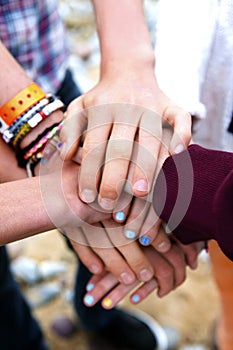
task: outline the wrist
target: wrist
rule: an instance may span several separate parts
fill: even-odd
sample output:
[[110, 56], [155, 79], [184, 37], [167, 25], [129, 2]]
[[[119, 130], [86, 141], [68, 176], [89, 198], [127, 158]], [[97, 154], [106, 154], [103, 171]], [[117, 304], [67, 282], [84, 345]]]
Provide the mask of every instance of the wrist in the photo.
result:
[[121, 72], [125, 75], [131, 72], [136, 71], [138, 75], [142, 71], [144, 75], [146, 71], [150, 74], [154, 74], [155, 62], [155, 56], [153, 52], [146, 48], [141, 49], [143, 50], [136, 50], [130, 53], [119, 53], [115, 55], [106, 55], [101, 61], [100, 70], [100, 74], [101, 78], [107, 75], [111, 75], [120, 74]]

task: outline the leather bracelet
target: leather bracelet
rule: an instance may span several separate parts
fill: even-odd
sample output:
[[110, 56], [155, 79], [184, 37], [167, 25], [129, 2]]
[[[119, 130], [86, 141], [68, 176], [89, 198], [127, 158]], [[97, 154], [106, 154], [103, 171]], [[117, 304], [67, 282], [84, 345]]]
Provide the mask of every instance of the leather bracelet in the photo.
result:
[[0, 107], [0, 121], [2, 121], [9, 126], [22, 114], [24, 113], [31, 107], [42, 99], [46, 97], [46, 95], [36, 83], [34, 83], [22, 90], [11, 99], [6, 102], [5, 104]]

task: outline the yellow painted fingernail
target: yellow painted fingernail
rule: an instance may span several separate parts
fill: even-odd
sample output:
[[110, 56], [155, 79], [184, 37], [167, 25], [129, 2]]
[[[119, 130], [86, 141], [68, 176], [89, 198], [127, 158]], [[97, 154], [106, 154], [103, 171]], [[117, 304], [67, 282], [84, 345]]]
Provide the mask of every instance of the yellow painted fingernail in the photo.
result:
[[106, 298], [102, 301], [104, 302], [102, 303], [104, 307], [108, 308], [112, 308], [111, 307], [113, 303], [111, 299], [110, 298]]

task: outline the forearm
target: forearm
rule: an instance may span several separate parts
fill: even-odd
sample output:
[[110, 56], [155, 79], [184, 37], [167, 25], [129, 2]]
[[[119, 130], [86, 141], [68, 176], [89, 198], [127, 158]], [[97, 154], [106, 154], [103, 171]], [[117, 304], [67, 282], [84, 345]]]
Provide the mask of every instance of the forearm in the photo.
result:
[[101, 67], [108, 67], [117, 61], [120, 65], [122, 60], [127, 61], [132, 64], [136, 64], [139, 62], [146, 62], [152, 65], [154, 64], [154, 55], [151, 44], [143, 9], [143, 1], [141, 0], [92, 0], [95, 12], [97, 29], [99, 35], [101, 51]]
[[[31, 79], [0, 41], [0, 60], [1, 64], [0, 71], [0, 91], [1, 89], [0, 98], [0, 106], [2, 105], [12, 98], [21, 91], [33, 83], [32, 79]], [[49, 116], [49, 118], [44, 119], [37, 127], [32, 129], [30, 133], [25, 136], [21, 143], [22, 148], [26, 146], [32, 142], [36, 137], [39, 134], [48, 127], [52, 126], [53, 124], [58, 122], [62, 119], [63, 115], [61, 111], [56, 111]], [[48, 91], [45, 92], [48, 93]]]
[[0, 186], [0, 199], [1, 197], [0, 206], [1, 213], [0, 224], [0, 245], [31, 236], [35, 234], [53, 229], [54, 227], [45, 209], [41, 195], [39, 178], [31, 178], [2, 184]]
[[32, 84], [32, 80], [28, 77], [26, 73], [4, 46], [0, 40], [0, 60], [1, 64], [0, 73], [0, 87], [1, 91], [0, 96], [0, 105], [4, 104], [21, 90], [28, 86], [28, 85]]
[[27, 177], [26, 170], [18, 167], [17, 161], [14, 150], [9, 147], [0, 137], [0, 184], [5, 182], [12, 181], [20, 179], [25, 178]]

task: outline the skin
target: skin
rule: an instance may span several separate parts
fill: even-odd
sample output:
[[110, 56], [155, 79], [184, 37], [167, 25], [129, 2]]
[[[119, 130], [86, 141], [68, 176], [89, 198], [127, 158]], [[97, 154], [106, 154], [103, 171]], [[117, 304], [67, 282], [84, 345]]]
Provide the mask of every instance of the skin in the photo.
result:
[[[37, 217], [37, 211], [35, 207], [35, 222], [33, 223], [31, 210], [27, 211], [27, 218], [26, 230], [16, 225], [18, 231], [13, 234], [13, 226], [15, 230], [15, 223], [13, 220], [11, 226], [9, 221], [4, 227], [5, 236], [2, 242], [3, 244], [16, 239], [20, 239], [27, 236], [44, 230], [48, 230], [55, 226], [64, 228], [78, 226], [86, 222], [96, 223], [106, 218], [107, 213], [94, 213], [92, 209], [85, 207], [83, 201], [81, 202], [74, 187], [70, 187], [71, 185], [67, 179], [71, 180], [72, 186], [76, 183], [76, 188], [78, 188], [84, 174], [77, 165], [69, 161], [61, 168], [55, 168], [46, 174], [40, 177], [40, 182], [36, 179], [21, 180], [24, 182], [16, 182], [9, 184], [3, 184], [2, 193], [4, 195], [3, 208], [7, 208], [6, 215], [12, 216], [14, 212], [23, 219], [23, 213], [16, 210], [18, 210], [14, 205], [10, 209], [10, 204], [13, 200], [12, 196], [17, 193], [18, 198], [21, 200], [22, 196], [22, 188], [26, 188], [27, 180], [33, 194], [33, 202], [36, 199], [39, 210], [38, 211], [43, 217]], [[0, 103], [3, 104], [22, 89], [31, 84], [31, 80], [0, 42], [0, 56], [1, 62], [4, 62], [3, 67], [0, 72], [1, 90], [3, 92], [0, 97]], [[109, 264], [108, 269], [116, 274], [120, 281], [123, 281], [119, 277], [125, 271], [131, 274], [131, 280], [128, 280], [127, 283], [132, 283], [132, 279], [140, 278], [142, 270], [148, 270], [152, 272], [152, 268], [147, 258], [142, 253], [139, 248], [135, 248], [136, 252], [140, 255], [139, 263], [136, 264], [136, 256], [130, 255], [122, 244], [121, 248], [114, 250], [116, 256], [124, 256], [124, 264], [120, 271], [115, 271], [113, 265]], [[106, 80], [113, 79], [114, 68], [117, 58], [114, 54], [111, 61], [103, 59], [101, 71], [101, 86], [98, 87], [97, 95], [92, 90], [86, 99], [85, 95], [84, 99], [90, 101], [96, 100], [96, 95], [103, 96], [103, 102], [108, 100], [113, 101], [112, 97], [116, 94], [106, 94]], [[117, 109], [118, 118], [113, 120], [111, 113], [110, 123], [107, 127], [112, 129], [113, 123], [116, 128], [113, 140], [118, 140], [122, 130], [126, 133], [126, 140], [131, 141], [133, 135], [139, 124], [139, 114], [136, 113], [138, 118], [136, 122], [127, 117], [129, 121], [126, 129], [124, 124], [123, 129], [116, 126], [121, 125], [122, 119], [119, 119], [121, 114], [121, 109]], [[21, 147], [25, 147], [45, 128], [52, 125], [56, 122], [60, 121], [63, 117], [62, 112], [56, 112], [42, 122], [28, 134], [24, 138], [21, 143]], [[95, 251], [91, 249], [93, 261], [100, 261], [100, 271], [102, 266], [105, 266], [107, 260], [106, 255], [106, 249], [98, 249]], [[1, 177], [5, 182], [17, 179], [17, 172], [12, 171], [14, 175], [9, 175], [7, 161], [4, 160]], [[148, 51], [143, 49], [140, 54], [140, 58], [136, 58], [134, 70], [138, 70], [138, 64], [145, 63], [149, 64], [148, 57]], [[69, 130], [69, 142], [73, 143], [73, 135], [77, 136], [76, 129]], [[88, 147], [88, 138], [94, 135], [86, 132], [87, 145], [84, 141], [84, 155]], [[147, 122], [151, 123], [153, 115], [149, 113], [142, 125], [146, 125]], [[162, 102], [163, 98], [159, 95], [161, 91], [157, 89], [157, 85], [153, 82], [152, 84], [159, 96], [158, 100]], [[138, 75], [131, 79], [126, 80], [133, 86], [139, 77]], [[5, 188], [9, 191], [9, 188], [14, 188], [13, 195], [7, 197]], [[123, 80], [119, 79], [117, 85], [117, 92], [121, 91], [122, 87], [121, 85]], [[87, 119], [80, 119], [79, 128], [83, 127]], [[95, 119], [95, 112], [93, 115], [93, 126], [99, 125], [98, 120]], [[105, 44], [102, 44], [103, 57], [109, 57], [109, 53], [104, 53]], [[27, 205], [30, 210], [30, 192], [26, 198]], [[158, 143], [157, 141], [152, 144], [152, 150], [158, 149]], [[98, 4], [95, 4], [97, 17], [102, 16], [98, 9]], [[109, 239], [109, 229], [107, 224], [105, 230], [107, 238]], [[76, 110], [76, 100], [69, 110]], [[131, 111], [129, 107], [129, 115], [135, 114], [134, 106]], [[21, 168], [19, 178], [26, 176]], [[153, 63], [150, 62], [148, 70], [152, 72]], [[129, 102], [132, 104], [138, 101], [133, 97]], [[109, 148], [108, 154], [114, 154], [114, 149]], [[4, 144], [0, 151], [4, 154], [6, 149]], [[147, 33], [143, 30], [143, 39], [146, 39]], [[108, 172], [103, 174], [103, 178], [109, 177]], [[82, 246], [80, 243], [79, 252], [82, 256]], [[108, 2], [103, 2], [103, 6], [108, 8]], [[77, 172], [80, 172], [79, 182], [77, 182]], [[137, 7], [134, 8], [136, 18], [138, 13]], [[122, 168], [126, 169], [129, 159], [126, 159], [126, 165]], [[13, 155], [10, 156], [9, 151], [5, 154], [13, 159]], [[149, 71], [144, 77], [147, 80], [149, 76]], [[131, 9], [133, 2], [129, 2], [129, 9]], [[12, 169], [16, 165], [15, 161], [11, 165]], [[111, 193], [111, 188], [108, 187], [107, 193]], [[56, 210], [54, 210], [54, 205], [51, 205], [52, 202], [56, 204]], [[92, 106], [93, 102], [87, 103], [87, 106]], [[140, 279], [143, 280], [148, 280], [148, 276]], [[150, 100], [153, 94], [149, 93]], [[131, 246], [136, 246], [134, 241]], [[119, 73], [115, 72], [115, 78]], [[98, 18], [101, 23], [102, 17]], [[84, 232], [86, 235], [86, 230], [84, 226]], [[138, 91], [138, 96], [142, 93]], [[112, 32], [111, 36], [116, 35]], [[131, 136], [127, 135], [130, 131]], [[84, 170], [85, 168], [85, 159], [84, 161]], [[41, 226], [35, 227], [41, 223]], [[103, 32], [103, 28], [99, 30]], [[105, 91], [105, 95], [101, 93]], [[106, 152], [105, 148], [102, 152]], [[133, 175], [135, 178], [135, 170]], [[44, 207], [42, 211], [42, 203]], [[117, 257], [115, 260], [117, 265]], [[131, 269], [130, 263], [133, 265]], [[123, 97], [122, 101], [126, 100]], [[139, 134], [139, 139], [142, 137]], [[62, 180], [62, 188], [61, 185], [61, 178]], [[73, 188], [73, 193], [70, 189]], [[136, 35], [135, 40], [137, 41]], [[123, 176], [125, 171], [124, 169]], [[105, 124], [105, 116], [104, 121]]]
[[[97, 198], [101, 207], [107, 210], [113, 210], [121, 193], [128, 175], [130, 162], [132, 158], [136, 165], [133, 171], [132, 180], [132, 189], [135, 196], [141, 197], [147, 195], [151, 190], [161, 145], [162, 125], [167, 122], [175, 128], [169, 147], [170, 153], [175, 153], [184, 149], [189, 143], [191, 136], [191, 119], [189, 114], [177, 106], [160, 90], [154, 73], [155, 59], [143, 11], [143, 2], [139, 0], [105, 0], [101, 1], [93, 0], [97, 29], [100, 41], [101, 56], [100, 79], [98, 83], [93, 89], [71, 103], [68, 109], [68, 117], [61, 134], [63, 142], [62, 159], [70, 159], [74, 156], [81, 141], [83, 141], [82, 165], [80, 170], [79, 193], [80, 197], [84, 202], [91, 203]], [[136, 134], [140, 148], [134, 154]], [[148, 156], [145, 160], [145, 152]]]
[[112, 274], [105, 271], [101, 274], [93, 276], [89, 281], [86, 287], [87, 292], [84, 298], [84, 302], [87, 307], [91, 307], [100, 301], [103, 308], [110, 309], [114, 307], [130, 293], [130, 302], [133, 304], [137, 304], [147, 298], [150, 294], [156, 290], [159, 297], [163, 297], [183, 283], [186, 277], [186, 271], [187, 263], [194, 269], [197, 267], [196, 260], [200, 250], [204, 247], [202, 242], [187, 246], [182, 245], [176, 240], [172, 242], [172, 247], [167, 253], [163, 254], [159, 253], [153, 246], [143, 248], [144, 252], [150, 261], [154, 269], [154, 274], [153, 278], [146, 282], [142, 283], [138, 280], [130, 285], [124, 285], [117, 280]]

